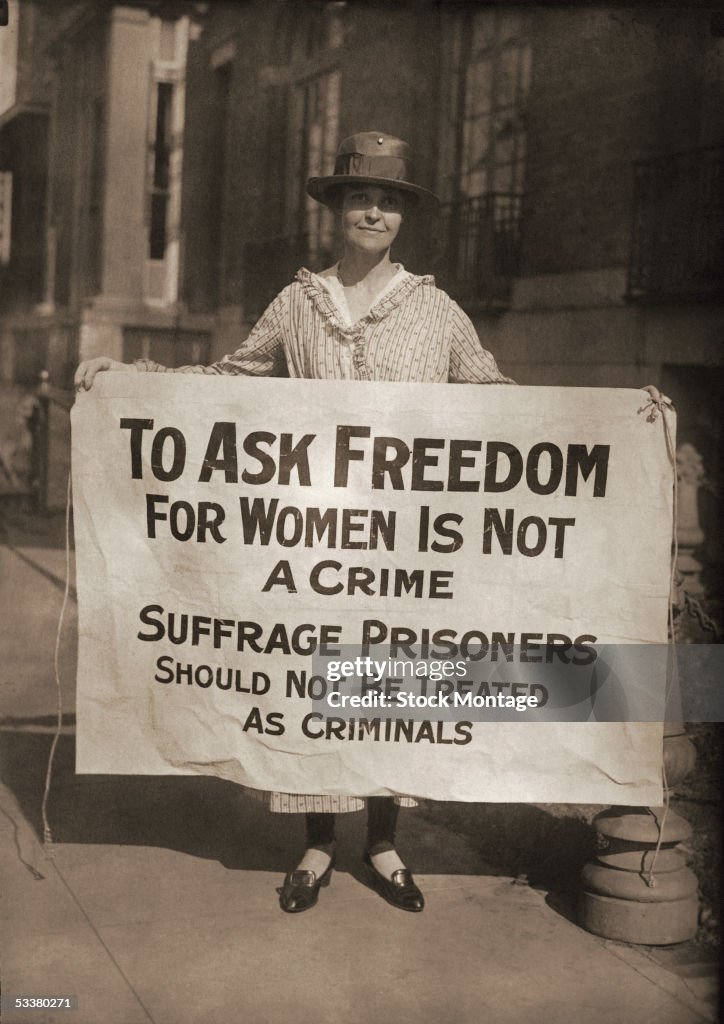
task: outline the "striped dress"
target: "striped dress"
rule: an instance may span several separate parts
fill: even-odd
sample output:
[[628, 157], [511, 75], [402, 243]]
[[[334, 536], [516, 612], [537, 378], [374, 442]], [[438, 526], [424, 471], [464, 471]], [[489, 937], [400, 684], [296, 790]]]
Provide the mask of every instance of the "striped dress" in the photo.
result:
[[[493, 356], [482, 347], [472, 322], [458, 305], [427, 276], [412, 275], [397, 264], [397, 272], [364, 316], [352, 323], [336, 267], [317, 275], [302, 267], [294, 281], [275, 298], [237, 351], [208, 366], [182, 366], [174, 372], [284, 376], [299, 378], [428, 383], [440, 382], [493, 384], [514, 382], [501, 374]], [[363, 809], [364, 798], [336, 795], [292, 794], [249, 790], [273, 812], [343, 813]], [[136, 360], [137, 370], [159, 372], [170, 369], [149, 359]], [[399, 796], [394, 799], [403, 806], [415, 806], [414, 798]]]

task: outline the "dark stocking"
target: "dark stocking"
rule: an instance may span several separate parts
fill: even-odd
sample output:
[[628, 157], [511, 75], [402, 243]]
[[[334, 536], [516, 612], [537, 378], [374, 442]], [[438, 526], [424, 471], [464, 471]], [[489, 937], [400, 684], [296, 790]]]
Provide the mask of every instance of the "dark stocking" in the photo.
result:
[[306, 831], [307, 835], [306, 844], [307, 849], [317, 849], [331, 856], [334, 850], [335, 836], [335, 815], [331, 813], [306, 813]]
[[368, 850], [371, 856], [395, 849], [395, 832], [399, 809], [393, 797], [369, 797], [367, 801], [367, 840]]

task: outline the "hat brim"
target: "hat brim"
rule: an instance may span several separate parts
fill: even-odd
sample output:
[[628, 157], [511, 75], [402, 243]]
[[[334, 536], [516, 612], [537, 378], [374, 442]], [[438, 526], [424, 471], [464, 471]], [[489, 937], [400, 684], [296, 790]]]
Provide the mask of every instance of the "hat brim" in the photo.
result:
[[430, 191], [422, 187], [401, 180], [370, 176], [350, 175], [333, 175], [325, 177], [315, 177], [308, 180], [306, 189], [308, 194], [317, 201], [330, 207], [335, 192], [340, 188], [348, 185], [363, 184], [396, 189], [405, 194], [413, 196], [420, 204], [437, 207], [439, 203], [438, 197]]

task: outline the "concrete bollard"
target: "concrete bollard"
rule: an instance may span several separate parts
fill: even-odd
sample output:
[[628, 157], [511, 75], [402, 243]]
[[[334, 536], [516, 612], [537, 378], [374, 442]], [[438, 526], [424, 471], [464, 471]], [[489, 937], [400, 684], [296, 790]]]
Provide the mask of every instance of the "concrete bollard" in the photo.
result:
[[[691, 826], [676, 812], [662, 808], [612, 808], [599, 814], [593, 822], [600, 847], [595, 859], [583, 868], [580, 907], [580, 923], [589, 932], [619, 941], [650, 945], [668, 945], [691, 940], [697, 932], [699, 903], [697, 878], [687, 866], [685, 856], [679, 845], [691, 837]], [[675, 723], [666, 726], [663, 752], [668, 794], [688, 774], [695, 762], [695, 751], [681, 724]]]

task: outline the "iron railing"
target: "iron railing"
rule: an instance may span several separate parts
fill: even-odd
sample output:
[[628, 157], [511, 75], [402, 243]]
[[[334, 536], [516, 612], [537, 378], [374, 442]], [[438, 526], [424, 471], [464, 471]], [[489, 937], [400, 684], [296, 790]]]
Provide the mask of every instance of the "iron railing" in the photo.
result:
[[522, 198], [520, 194], [497, 192], [444, 205], [441, 209], [438, 232], [441, 243], [435, 262], [435, 271], [439, 284], [465, 307], [475, 309], [506, 309], [510, 304], [513, 280], [519, 272], [520, 256]]
[[724, 147], [710, 147], [671, 155], [634, 164], [634, 208], [627, 294], [629, 299], [659, 301], [680, 298], [724, 298], [724, 184], [722, 172]]
[[70, 466], [70, 412], [74, 399], [74, 391], [58, 388], [50, 384], [48, 372], [44, 370], [40, 375], [40, 382], [36, 394], [36, 404], [29, 425], [32, 433], [31, 474], [32, 505], [35, 511], [44, 512], [59, 511], [65, 507]]
[[65, 508], [68, 474], [70, 467], [70, 409], [75, 394], [70, 386], [78, 358], [78, 330], [72, 322], [56, 318], [44, 319], [28, 316], [11, 322], [9, 334], [14, 343], [12, 356], [13, 390], [16, 394], [16, 424], [18, 432], [14, 440], [10, 437], [10, 452], [1, 453], [12, 460], [13, 449], [17, 454], [19, 469], [17, 477], [10, 485], [18, 500], [36, 511], [45, 512]]

